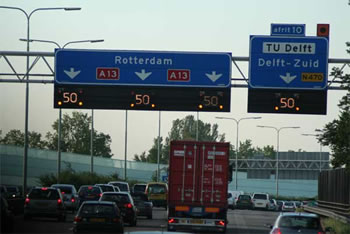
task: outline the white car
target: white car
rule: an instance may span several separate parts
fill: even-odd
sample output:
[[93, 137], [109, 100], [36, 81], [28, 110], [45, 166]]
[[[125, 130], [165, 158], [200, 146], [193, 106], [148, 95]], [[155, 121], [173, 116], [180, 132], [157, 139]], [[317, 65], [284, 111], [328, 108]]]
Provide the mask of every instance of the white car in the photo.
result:
[[268, 210], [270, 200], [269, 198], [269, 194], [265, 193], [254, 193], [252, 198], [253, 200], [254, 209], [259, 209], [259, 208]]
[[245, 193], [242, 191], [228, 191], [227, 202], [228, 200], [228, 207], [232, 209], [236, 206], [236, 202], [238, 198], [239, 194], [240, 195]]

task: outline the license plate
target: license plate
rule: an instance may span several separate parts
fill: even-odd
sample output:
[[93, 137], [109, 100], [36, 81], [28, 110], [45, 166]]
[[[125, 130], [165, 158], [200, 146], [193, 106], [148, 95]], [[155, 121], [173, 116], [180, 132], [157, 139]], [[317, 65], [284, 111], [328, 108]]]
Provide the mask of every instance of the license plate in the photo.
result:
[[202, 207], [194, 207], [193, 209], [192, 207], [192, 212], [199, 213], [203, 212], [202, 211]]
[[192, 219], [191, 222], [193, 224], [203, 224], [203, 220], [199, 219]]
[[105, 222], [105, 219], [103, 218], [90, 218], [90, 222], [99, 222], [97, 223]]
[[261, 203], [257, 203], [257, 205], [264, 205]]

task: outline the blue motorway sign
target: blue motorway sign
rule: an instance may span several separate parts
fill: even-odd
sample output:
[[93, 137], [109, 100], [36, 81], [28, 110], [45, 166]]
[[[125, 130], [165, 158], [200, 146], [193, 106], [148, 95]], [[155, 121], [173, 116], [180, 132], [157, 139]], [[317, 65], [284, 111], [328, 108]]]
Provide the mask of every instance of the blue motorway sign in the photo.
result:
[[321, 37], [287, 37], [265, 36], [252, 36], [250, 42], [249, 84], [249, 88], [270, 88], [303, 89], [325, 89], [327, 85], [328, 73], [328, 39]]
[[181, 52], [132, 51], [92, 50], [61, 49], [56, 51], [55, 56], [55, 82], [59, 84], [119, 85], [159, 86], [210, 87], [229, 87], [231, 83], [231, 55], [228, 53], [203, 53]]
[[271, 36], [297, 36], [302, 37], [300, 36], [305, 36], [305, 24], [271, 24]]

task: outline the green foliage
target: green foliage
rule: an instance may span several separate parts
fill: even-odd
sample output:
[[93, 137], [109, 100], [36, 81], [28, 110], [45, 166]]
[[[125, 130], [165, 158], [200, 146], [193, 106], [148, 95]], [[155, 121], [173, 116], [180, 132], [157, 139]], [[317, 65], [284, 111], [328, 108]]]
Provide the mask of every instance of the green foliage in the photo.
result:
[[[319, 137], [319, 141], [324, 145], [329, 146], [332, 151], [332, 158], [331, 162], [334, 168], [338, 168], [344, 166], [350, 171], [350, 107], [350, 74], [344, 74], [344, 70], [337, 68], [333, 68], [331, 75], [336, 79], [340, 79], [342, 82], [342, 87], [347, 90], [347, 95], [343, 96], [338, 105], [340, 110], [339, 118], [332, 121], [326, 124], [322, 131]], [[346, 51], [350, 54], [350, 48]], [[347, 43], [347, 46], [350, 47], [350, 43]]]
[[[23, 146], [24, 144], [24, 133], [19, 130], [13, 129], [8, 132], [4, 137], [5, 138], [0, 138], [0, 143], [3, 144], [8, 145]], [[41, 134], [34, 131], [29, 131], [28, 134], [28, 146], [31, 148], [45, 149], [46, 147], [46, 141], [41, 139]]]
[[[164, 143], [162, 138], [160, 138], [160, 164], [166, 164], [168, 163], [170, 147], [170, 142], [173, 140], [196, 140], [197, 130], [197, 123], [198, 125], [198, 141], [210, 141], [225, 142], [225, 134], [218, 134], [218, 125], [216, 124], [212, 125], [208, 123], [203, 123], [200, 119], [199, 121], [195, 120], [193, 115], [189, 115], [182, 119], [177, 119], [173, 121], [173, 124], [170, 132]], [[154, 143], [152, 147], [147, 154], [144, 152], [140, 155], [135, 154], [134, 159], [135, 161], [139, 161], [153, 163], [157, 163], [158, 153], [158, 137], [154, 139]]]
[[350, 224], [346, 224], [340, 221], [330, 218], [325, 218], [327, 219], [323, 219], [322, 222], [325, 228], [330, 227], [331, 229], [331, 233], [342, 234], [349, 234], [350, 232]]
[[[92, 185], [100, 183], [107, 183], [110, 181], [120, 180], [118, 174], [114, 174], [109, 176], [99, 175], [95, 173], [85, 172], [76, 172], [70, 168], [67, 169], [63, 170], [62, 170], [60, 174], [60, 178], [59, 183], [66, 184], [74, 184], [77, 189], [82, 185]], [[57, 176], [52, 173], [48, 173], [50, 174], [46, 174], [39, 176], [39, 183], [43, 186], [50, 186], [57, 183]]]

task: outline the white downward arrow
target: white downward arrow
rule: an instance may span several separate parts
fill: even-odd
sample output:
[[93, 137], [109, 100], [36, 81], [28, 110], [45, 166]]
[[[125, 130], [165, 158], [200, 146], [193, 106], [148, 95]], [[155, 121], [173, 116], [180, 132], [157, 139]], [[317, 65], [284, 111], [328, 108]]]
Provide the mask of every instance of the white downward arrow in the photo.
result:
[[82, 71], [74, 71], [74, 68], [70, 68], [70, 71], [68, 71], [64, 70], [64, 74], [65, 73], [72, 79], [73, 79]]
[[223, 74], [216, 74], [216, 71], [212, 71], [212, 73], [210, 74], [206, 73], [206, 76], [213, 82], [214, 82], [219, 79], [222, 75]]
[[135, 73], [140, 79], [144, 80], [149, 77], [152, 73], [153, 72], [145, 72], [145, 69], [142, 69], [141, 72], [135, 72]]
[[294, 80], [297, 76], [291, 76], [291, 74], [290, 73], [286, 73], [286, 75], [285, 76], [281, 75], [279, 76], [288, 84]]

